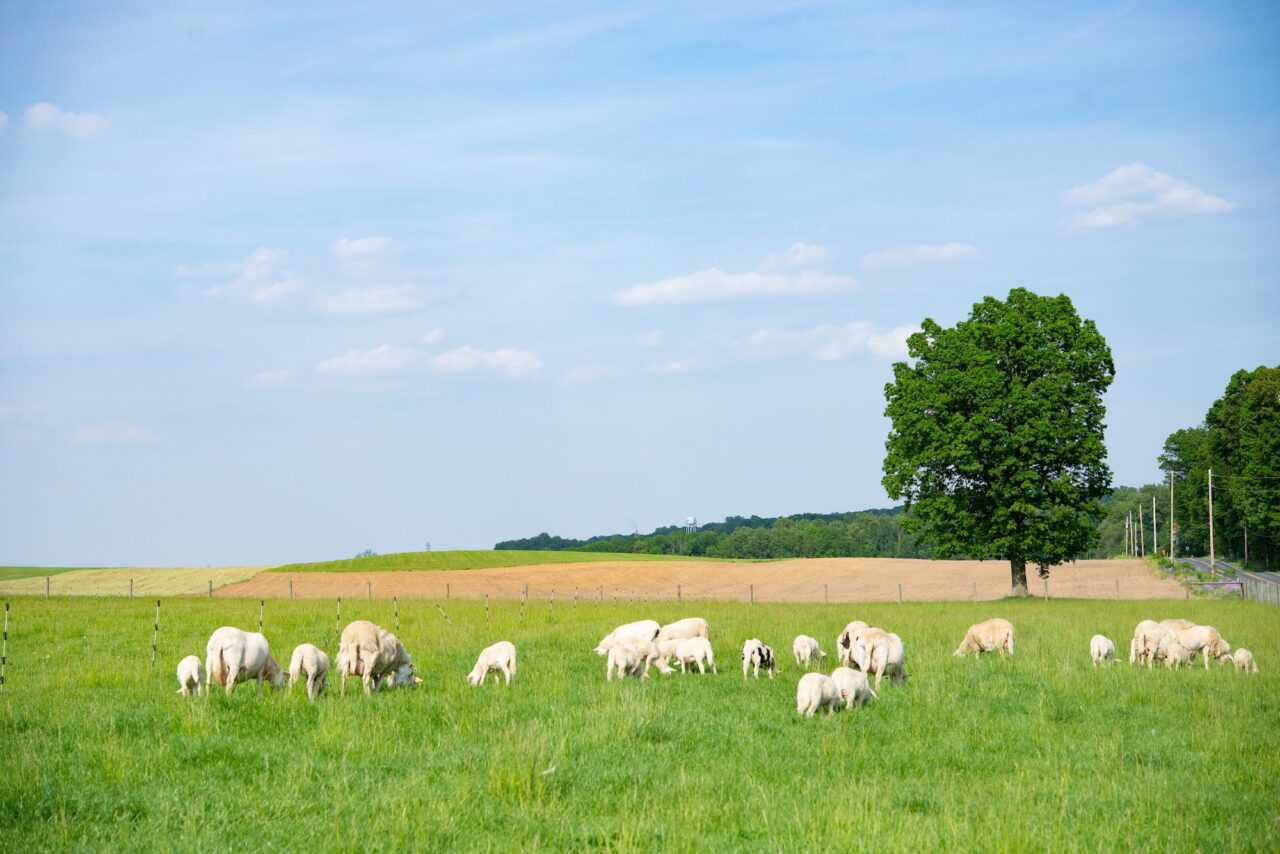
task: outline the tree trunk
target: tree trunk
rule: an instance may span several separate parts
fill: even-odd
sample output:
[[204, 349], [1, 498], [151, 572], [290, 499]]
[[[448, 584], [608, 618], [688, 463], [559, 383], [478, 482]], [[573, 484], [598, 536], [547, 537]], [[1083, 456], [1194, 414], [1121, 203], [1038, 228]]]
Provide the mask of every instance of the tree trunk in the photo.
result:
[[1024, 597], [1028, 595], [1026, 572], [1026, 563], [1025, 558], [1017, 557], [1011, 559], [1012, 585], [1012, 595], [1018, 597]]

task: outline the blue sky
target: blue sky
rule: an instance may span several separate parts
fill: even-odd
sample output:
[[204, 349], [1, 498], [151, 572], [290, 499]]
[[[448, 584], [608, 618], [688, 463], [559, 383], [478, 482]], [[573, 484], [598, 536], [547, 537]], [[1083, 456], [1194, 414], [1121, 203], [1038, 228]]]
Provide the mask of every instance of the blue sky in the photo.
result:
[[322, 4], [0, 4], [0, 564], [189, 565], [280, 562], [416, 549], [478, 547], [542, 531], [579, 536], [699, 519], [882, 507], [883, 387], [906, 334], [926, 316], [950, 326], [979, 299], [1018, 287], [1069, 296], [1109, 339], [1118, 376], [1107, 397], [1110, 459], [1118, 483], [1152, 482], [1164, 436], [1199, 420], [1235, 370], [1280, 362], [1280, 8], [1268, 3], [893, 4], [753, 3], [459, 5]]

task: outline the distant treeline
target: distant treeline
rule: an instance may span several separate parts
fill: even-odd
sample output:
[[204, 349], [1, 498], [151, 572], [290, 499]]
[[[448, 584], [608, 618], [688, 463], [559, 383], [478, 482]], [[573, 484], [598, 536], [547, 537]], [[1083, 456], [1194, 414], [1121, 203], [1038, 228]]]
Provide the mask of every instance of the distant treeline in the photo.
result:
[[[933, 544], [904, 531], [902, 507], [840, 513], [807, 513], [781, 517], [731, 516], [720, 522], [706, 523], [690, 535], [680, 526], [661, 527], [649, 534], [614, 534], [575, 540], [543, 533], [533, 537], [498, 542], [495, 550], [579, 551], [747, 559], [773, 559], [795, 557], [879, 557], [932, 558]], [[1099, 526], [1099, 541], [1080, 558], [1101, 558], [1124, 554], [1124, 520], [1132, 511], [1136, 530], [1139, 503], [1150, 510], [1150, 497], [1159, 487], [1149, 485], [1140, 489], [1119, 486], [1103, 501], [1108, 513]], [[1167, 547], [1167, 508], [1156, 502], [1163, 541]], [[1148, 515], [1143, 521], [1149, 538], [1151, 521]]]
[[583, 540], [559, 537], [543, 533], [533, 537], [496, 543], [494, 549], [560, 550], [679, 555], [747, 559], [771, 559], [793, 557], [928, 557], [932, 550], [930, 544], [917, 541], [903, 529], [901, 508], [829, 514], [808, 513], [782, 517], [730, 516], [725, 521], [701, 525], [692, 535], [679, 526], [658, 528], [650, 534], [598, 536]]

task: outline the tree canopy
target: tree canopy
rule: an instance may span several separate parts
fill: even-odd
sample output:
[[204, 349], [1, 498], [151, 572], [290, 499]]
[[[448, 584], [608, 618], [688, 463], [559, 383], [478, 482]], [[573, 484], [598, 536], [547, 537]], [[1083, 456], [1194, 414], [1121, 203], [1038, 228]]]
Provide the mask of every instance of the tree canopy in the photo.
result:
[[1095, 543], [1112, 474], [1105, 463], [1103, 395], [1115, 375], [1110, 349], [1092, 321], [1080, 319], [1068, 296], [1044, 297], [1022, 288], [1012, 290], [1006, 302], [990, 297], [975, 305], [969, 318], [946, 330], [930, 318], [907, 340], [911, 362], [894, 363], [894, 381], [886, 385], [886, 414], [893, 423], [886, 445], [883, 483], [891, 497], [906, 501], [906, 524], [934, 542], [934, 557], [961, 555], [1010, 560], [1013, 593], [1026, 594], [1026, 563], [1037, 563], [1043, 576], [1053, 566], [1079, 555]]

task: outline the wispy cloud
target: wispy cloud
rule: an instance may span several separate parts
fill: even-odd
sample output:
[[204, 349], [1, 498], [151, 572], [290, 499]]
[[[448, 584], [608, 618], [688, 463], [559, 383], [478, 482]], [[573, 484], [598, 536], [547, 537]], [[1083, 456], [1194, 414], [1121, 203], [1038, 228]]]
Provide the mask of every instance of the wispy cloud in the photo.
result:
[[438, 328], [432, 328], [425, 333], [421, 339], [421, 343], [429, 345], [438, 343], [445, 338], [445, 330]]
[[412, 366], [419, 356], [416, 350], [397, 348], [387, 343], [368, 350], [352, 349], [345, 353], [320, 362], [317, 366], [317, 371], [323, 374], [338, 376], [365, 376], [398, 372]]
[[1078, 228], [1136, 227], [1155, 219], [1226, 212], [1235, 208], [1235, 204], [1220, 197], [1214, 196], [1189, 183], [1140, 163], [1133, 163], [1119, 168], [1093, 182], [1072, 188], [1062, 195], [1066, 206], [1085, 208], [1070, 218], [1069, 224]]
[[25, 111], [24, 118], [26, 126], [30, 129], [39, 131], [50, 130], [63, 133], [76, 138], [85, 139], [93, 137], [105, 130], [109, 123], [109, 119], [101, 114], [90, 112], [82, 112], [78, 113], [62, 110], [50, 102], [44, 101], [34, 104]]
[[78, 444], [102, 445], [145, 446], [157, 444], [157, 437], [150, 429], [135, 424], [123, 423], [105, 423], [84, 426], [76, 430], [71, 437]]
[[648, 373], [659, 375], [671, 375], [687, 373], [695, 367], [695, 361], [689, 357], [682, 359], [673, 359], [650, 364], [646, 369]]
[[756, 330], [746, 340], [748, 351], [758, 356], [771, 357], [805, 354], [818, 361], [834, 361], [864, 352], [881, 359], [903, 358], [907, 355], [906, 338], [920, 329], [914, 325], [900, 326], [886, 332], [877, 332], [871, 323], [859, 321], [841, 325], [823, 324], [805, 330], [783, 330], [772, 328]]
[[661, 330], [655, 330], [642, 334], [637, 340], [639, 346], [645, 348], [655, 348], [661, 346], [664, 340], [664, 332]]
[[265, 247], [261, 247], [238, 262], [191, 265], [179, 265], [175, 272], [179, 278], [223, 277], [232, 276], [231, 280], [215, 286], [195, 289], [196, 294], [208, 297], [222, 297], [243, 298], [257, 304], [267, 306], [277, 304], [303, 289], [302, 282], [290, 271], [282, 268], [283, 252]]
[[433, 356], [428, 356], [428, 364], [433, 370], [449, 373], [460, 373], [478, 370], [488, 370], [507, 377], [519, 377], [527, 375], [541, 368], [541, 362], [533, 352], [511, 348], [504, 348], [488, 351], [469, 346], [464, 346]]
[[391, 238], [383, 236], [351, 239], [343, 238], [339, 240], [334, 249], [334, 254], [343, 259], [364, 259], [381, 253], [391, 245]]
[[861, 258], [861, 266], [866, 269], [879, 269], [883, 268], [955, 261], [976, 258], [982, 254], [978, 248], [968, 244], [952, 243], [931, 245], [923, 244], [891, 248], [868, 253]]
[[744, 298], [815, 295], [850, 289], [857, 284], [851, 276], [835, 275], [812, 269], [797, 269], [818, 263], [826, 257], [826, 250], [819, 246], [795, 243], [787, 251], [766, 257], [758, 272], [729, 273], [716, 268], [629, 287], [614, 293], [613, 302], [625, 306], [656, 305], [673, 305], [724, 301]]
[[764, 265], [765, 269], [804, 267], [820, 264], [827, 259], [828, 253], [825, 247], [819, 245], [796, 242], [783, 252], [769, 256]]
[[255, 390], [270, 390], [285, 386], [292, 380], [294, 373], [290, 370], [276, 370], [257, 373], [246, 378], [245, 383], [246, 387]]
[[468, 345], [435, 354], [420, 349], [396, 347], [388, 343], [367, 350], [353, 349], [318, 363], [315, 369], [322, 374], [351, 377], [398, 374], [423, 371], [441, 374], [464, 374], [474, 372], [482, 372], [506, 378], [523, 378], [541, 369], [541, 362], [533, 351], [510, 348], [486, 350]]

